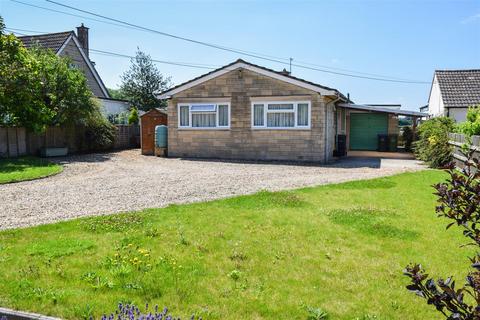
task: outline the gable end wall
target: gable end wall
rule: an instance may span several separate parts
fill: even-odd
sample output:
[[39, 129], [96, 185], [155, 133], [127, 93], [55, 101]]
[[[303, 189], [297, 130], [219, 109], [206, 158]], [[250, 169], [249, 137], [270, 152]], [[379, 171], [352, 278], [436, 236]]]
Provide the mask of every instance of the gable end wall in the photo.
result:
[[87, 79], [87, 83], [93, 94], [97, 97], [101, 97], [105, 98], [106, 97], [92, 72], [83, 58], [78, 48], [75, 44], [73, 40], [69, 40], [68, 44], [65, 47], [59, 56], [67, 56], [72, 59], [72, 63], [78, 67], [79, 69], [83, 71]]
[[428, 111], [429, 115], [436, 117], [439, 116], [444, 116], [445, 114], [445, 110], [441, 92], [439, 84], [437, 78], [436, 74], [433, 80], [429, 98]]
[[[232, 71], [174, 95], [168, 102], [168, 155], [175, 157], [188, 157], [253, 160], [279, 160], [325, 162], [325, 135], [324, 131], [326, 98], [316, 92], [243, 69]], [[311, 129], [279, 130], [260, 130], [251, 128], [251, 97], [261, 97], [267, 101], [276, 100], [274, 97], [282, 96], [282, 100], [299, 100], [297, 96], [302, 96], [302, 100], [311, 100]], [[208, 102], [209, 99], [222, 100], [231, 103], [231, 122], [229, 130], [221, 129], [216, 130], [178, 129], [177, 103]]]

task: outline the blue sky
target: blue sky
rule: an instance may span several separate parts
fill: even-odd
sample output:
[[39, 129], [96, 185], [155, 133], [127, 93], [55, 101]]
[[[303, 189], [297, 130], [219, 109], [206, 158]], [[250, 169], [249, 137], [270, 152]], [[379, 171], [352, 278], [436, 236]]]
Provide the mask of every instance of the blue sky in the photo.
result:
[[[86, 1], [58, 0], [59, 2], [158, 30], [215, 44], [285, 58], [293, 57], [296, 63], [307, 62], [337, 68], [430, 82], [435, 69], [480, 68], [480, 1], [377, 0], [373, 1], [149, 1], [142, 0], [118, 1]], [[240, 58], [268, 67], [280, 70], [285, 66], [281, 64], [214, 49], [158, 35], [37, 9], [7, 0], [0, 0], [0, 14], [4, 17], [7, 27], [46, 32], [72, 30], [82, 22], [90, 28], [90, 48], [133, 55], [138, 47], [151, 55], [154, 59], [215, 65], [223, 65]], [[358, 103], [401, 103], [404, 109], [416, 109], [427, 102], [430, 85], [381, 82], [336, 75], [293, 67], [293, 75], [338, 89]], [[129, 59], [90, 54], [106, 86], [114, 88], [120, 85], [120, 76], [128, 67]], [[158, 64], [158, 68], [176, 84], [184, 82], [209, 70]], [[28, 3], [64, 11], [69, 11], [42, 0], [20, 0]]]

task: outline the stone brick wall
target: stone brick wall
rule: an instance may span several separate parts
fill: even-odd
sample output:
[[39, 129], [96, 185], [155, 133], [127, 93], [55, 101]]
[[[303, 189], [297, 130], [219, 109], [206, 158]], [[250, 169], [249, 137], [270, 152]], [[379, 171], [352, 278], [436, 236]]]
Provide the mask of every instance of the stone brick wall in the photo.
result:
[[[325, 110], [326, 98], [313, 91], [243, 69], [232, 71], [174, 95], [168, 105], [168, 155], [175, 157], [191, 157], [258, 160], [285, 160], [322, 162], [326, 161], [325, 152]], [[268, 129], [251, 129], [251, 100], [268, 100], [289, 100], [293, 101], [304, 100], [311, 100], [311, 129], [274, 130]], [[214, 130], [198, 129], [178, 129], [177, 103], [212, 102], [231, 102], [231, 120], [230, 129], [218, 129]]]
[[84, 60], [79, 50], [72, 39], [71, 39], [62, 52], [60, 56], [67, 56], [74, 61], [72, 61], [79, 69], [83, 71], [87, 79], [88, 86], [96, 97], [106, 97], [95, 78], [92, 72], [88, 67], [87, 63]]
[[388, 134], [392, 135], [397, 134], [399, 134], [399, 130], [398, 117], [393, 114], [389, 114], [388, 117]]
[[336, 134], [335, 113], [335, 108], [333, 103], [328, 103], [326, 104], [327, 112], [327, 137], [326, 135], [327, 146], [326, 150], [328, 155], [333, 155], [334, 150], [335, 148]]

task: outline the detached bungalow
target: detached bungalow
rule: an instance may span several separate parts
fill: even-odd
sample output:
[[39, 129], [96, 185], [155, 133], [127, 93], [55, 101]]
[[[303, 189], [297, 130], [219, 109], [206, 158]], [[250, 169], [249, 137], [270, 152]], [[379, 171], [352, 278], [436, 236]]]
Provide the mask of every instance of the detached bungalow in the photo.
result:
[[[324, 163], [331, 160], [340, 140], [345, 144], [346, 139], [338, 139], [339, 135], [348, 135], [351, 127], [349, 121], [350, 110], [354, 113], [370, 114], [372, 116], [357, 117], [363, 122], [361, 127], [369, 132], [360, 139], [371, 139], [370, 144], [376, 149], [377, 133], [388, 133], [388, 125], [398, 128], [398, 122], [392, 121], [396, 114], [403, 113], [395, 108], [381, 108], [349, 104], [346, 97], [335, 89], [294, 77], [285, 71], [279, 72], [241, 60], [238, 60], [230, 64], [158, 94], [159, 99], [168, 99], [168, 155], [175, 157], [192, 157], [230, 159], [307, 161]], [[382, 132], [375, 131], [378, 126]]]

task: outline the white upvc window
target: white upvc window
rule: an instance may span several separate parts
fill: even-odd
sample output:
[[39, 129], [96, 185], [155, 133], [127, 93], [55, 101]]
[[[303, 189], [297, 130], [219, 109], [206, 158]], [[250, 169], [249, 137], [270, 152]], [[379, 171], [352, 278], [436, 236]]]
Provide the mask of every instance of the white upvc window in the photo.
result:
[[230, 103], [184, 103], [178, 104], [178, 124], [179, 128], [208, 129], [214, 129], [219, 128], [221, 129], [230, 128]]
[[311, 125], [311, 101], [253, 101], [251, 108], [251, 118], [252, 128], [259, 129], [308, 129]]

